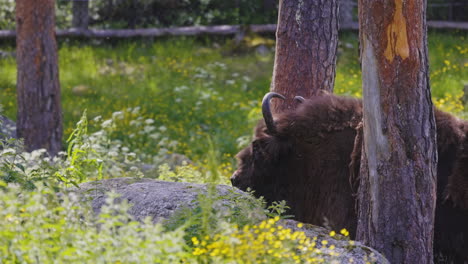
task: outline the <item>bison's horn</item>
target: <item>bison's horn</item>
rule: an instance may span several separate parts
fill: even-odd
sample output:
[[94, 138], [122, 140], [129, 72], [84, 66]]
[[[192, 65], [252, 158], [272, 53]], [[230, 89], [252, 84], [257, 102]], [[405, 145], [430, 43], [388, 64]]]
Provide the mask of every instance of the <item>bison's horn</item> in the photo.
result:
[[275, 97], [278, 98], [285, 100], [285, 98], [283, 95], [273, 92], [268, 92], [264, 97], [262, 101], [262, 112], [266, 125], [268, 131], [272, 133], [276, 132], [276, 128], [273, 119], [270, 107], [270, 100]]
[[296, 101], [299, 103], [304, 103], [305, 102], [305, 98], [301, 96], [295, 96], [294, 99]]

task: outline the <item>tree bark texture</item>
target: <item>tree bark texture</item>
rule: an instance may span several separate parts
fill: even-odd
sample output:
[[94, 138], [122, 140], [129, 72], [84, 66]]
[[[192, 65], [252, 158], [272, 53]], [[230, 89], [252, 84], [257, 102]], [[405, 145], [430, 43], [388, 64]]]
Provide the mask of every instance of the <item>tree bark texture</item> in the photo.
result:
[[294, 96], [310, 97], [316, 95], [322, 90], [332, 92], [334, 84], [337, 46], [338, 42], [338, 5], [337, 0], [280, 0], [279, 7], [278, 24], [276, 34], [276, 54], [271, 87], [271, 91], [278, 92], [288, 98], [284, 101], [274, 100], [273, 112], [279, 112], [295, 107]]
[[343, 25], [348, 25], [353, 23], [353, 9], [355, 4], [353, 0], [339, 0], [339, 5], [340, 3], [339, 10], [339, 19], [340, 29], [341, 29]]
[[428, 78], [428, 59], [425, 14], [426, 0], [359, 0], [359, 16], [363, 85], [364, 129], [364, 141], [358, 201], [359, 208], [358, 216], [357, 239], [383, 253], [391, 263], [432, 263], [433, 233], [436, 190], [436, 170], [437, 154], [434, 115]]
[[55, 5], [54, 0], [17, 0], [16, 11], [17, 35], [17, 96], [18, 106], [17, 125], [18, 137], [24, 138], [25, 148], [29, 151], [45, 147], [51, 155], [55, 155], [61, 149], [62, 129], [62, 115], [60, 101], [60, 90], [58, 72], [57, 46], [55, 36]]
[[72, 22], [72, 27], [75, 28], [86, 29], [88, 28], [89, 18], [89, 1], [87, 0], [74, 0], [72, 4], [72, 11], [73, 15]]

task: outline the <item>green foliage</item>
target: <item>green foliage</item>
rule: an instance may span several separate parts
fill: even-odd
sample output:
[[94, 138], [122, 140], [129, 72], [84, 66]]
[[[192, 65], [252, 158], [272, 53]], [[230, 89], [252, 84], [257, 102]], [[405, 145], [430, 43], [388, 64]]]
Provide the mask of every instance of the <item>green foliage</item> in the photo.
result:
[[202, 173], [198, 169], [192, 165], [186, 165], [177, 167], [173, 171], [168, 164], [162, 164], [158, 169], [158, 179], [168, 181], [179, 182], [183, 182], [200, 183], [204, 181]]
[[[3, 30], [9, 29], [10, 30], [15, 30], [15, 0], [0, 0], [0, 29]], [[71, 1], [56, 1], [56, 7], [55, 11], [56, 15], [56, 24], [58, 28], [67, 28], [71, 27], [72, 14], [71, 9]]]
[[14, 29], [15, 25], [15, 1], [13, 0], [0, 0], [0, 29]]
[[233, 190], [229, 190], [224, 193], [200, 193], [194, 203], [196, 204], [195, 208], [184, 207], [180, 209], [170, 218], [164, 221], [165, 228], [169, 231], [176, 230], [183, 227], [186, 232], [185, 239], [188, 244], [192, 244], [191, 237], [201, 237], [220, 232], [224, 228], [223, 224], [234, 224], [240, 228], [248, 224], [252, 225], [257, 223], [265, 218], [262, 210], [264, 203], [261, 199], [257, 199], [251, 196], [247, 196]]
[[[7, 184], [0, 180], [0, 263], [234, 263], [255, 263], [265, 259], [269, 263], [322, 263], [325, 257], [328, 262], [335, 257], [334, 246], [321, 243], [315, 238], [306, 238], [303, 232], [295, 232], [278, 224], [279, 217], [261, 221], [257, 213], [253, 208], [258, 206], [257, 201], [234, 192], [212, 199], [219, 207], [208, 208], [209, 228], [204, 230], [203, 209], [200, 205], [194, 210], [184, 209], [175, 214], [168, 222], [154, 224], [149, 217], [141, 222], [137, 222], [127, 213], [130, 205], [124, 201], [117, 202], [118, 196], [114, 193], [107, 193], [106, 205], [102, 207], [100, 212], [97, 216], [83, 198], [68, 190], [64, 190], [58, 195], [54, 189], [39, 183], [33, 191], [26, 191], [17, 185]], [[199, 203], [208, 197], [199, 196]], [[228, 201], [238, 201], [231, 205]]]
[[290, 208], [291, 207], [287, 206], [286, 201], [282, 200], [283, 201], [274, 201], [265, 211], [266, 215], [270, 217], [271, 218], [279, 217], [284, 219], [287, 218], [291, 218], [294, 216], [292, 215], [285, 215]]
[[[0, 179], [7, 183], [12, 182], [16, 182], [20, 183], [25, 186], [32, 186], [34, 181], [25, 177], [24, 158], [20, 155], [15, 147], [17, 147], [14, 140], [11, 139], [7, 141], [1, 141], [1, 146], [2, 150], [0, 158], [1, 158], [1, 168], [0, 173], [1, 177]], [[18, 146], [19, 144], [22, 142], [18, 142]], [[14, 148], [8, 148], [12, 146]]]
[[[40, 161], [49, 164], [49, 170], [43, 170], [38, 172], [42, 177], [26, 186], [19, 180], [7, 182], [0, 181], [0, 248], [0, 263], [133, 263], [226, 263], [230, 263], [236, 259], [241, 262], [251, 260], [267, 259], [273, 263], [287, 263], [289, 255], [295, 264], [302, 258], [311, 263], [317, 263], [325, 256], [334, 258], [333, 249], [325, 254], [316, 252], [315, 241], [306, 238], [302, 232], [294, 232], [275, 224], [286, 207], [284, 202], [275, 204], [270, 208], [276, 219], [265, 221], [258, 225], [258, 230], [248, 228], [258, 224], [265, 216], [262, 208], [266, 205], [263, 201], [230, 189], [219, 192], [214, 182], [219, 182], [218, 155], [210, 139], [210, 150], [207, 156], [209, 167], [206, 171], [205, 181], [209, 181], [205, 192], [199, 193], [195, 209], [183, 208], [162, 224], [155, 224], [148, 218], [141, 222], [134, 221], [127, 212], [131, 205], [124, 201], [115, 202], [118, 197], [115, 193], [107, 193], [106, 205], [101, 210], [99, 215], [94, 214], [87, 201], [59, 183], [70, 183], [74, 184], [91, 179], [92, 172], [97, 169], [105, 171], [105, 164], [113, 163], [112, 156], [99, 155], [104, 159], [98, 165], [92, 155], [99, 154], [88, 141], [92, 137], [87, 134], [87, 121], [85, 113], [71, 136], [67, 158], [53, 161], [36, 154], [17, 152], [14, 157], [24, 162], [15, 163], [2, 160], [2, 173], [18, 168], [24, 173], [16, 177], [29, 177], [31, 172], [26, 166], [33, 167]], [[250, 256], [235, 256], [232, 251], [225, 251], [226, 248], [244, 250], [248, 249]], [[281, 255], [264, 254], [271, 250], [281, 250]], [[280, 246], [274, 242], [275, 236], [282, 241]], [[228, 236], [239, 236], [234, 240], [228, 240]], [[51, 178], [51, 171], [55, 171], [54, 176], [61, 175], [56, 178]], [[265, 239], [265, 244], [257, 242]], [[248, 246], [252, 244], [256, 246], [252, 249]], [[300, 255], [295, 251], [300, 247]], [[166, 168], [166, 173], [172, 172]]]
[[48, 157], [44, 149], [37, 150], [30, 153], [23, 153], [23, 143], [21, 140], [11, 139], [0, 140], [0, 181], [4, 181], [6, 183], [14, 183], [18, 184], [27, 190], [33, 190], [36, 182], [41, 182], [54, 185], [56, 179], [53, 175], [58, 169], [58, 163], [60, 163], [62, 157], [56, 157], [52, 159]]
[[38, 185], [35, 191], [27, 192], [10, 184], [7, 190], [0, 190], [0, 205], [2, 209], [0, 213], [0, 263], [149, 263], [178, 263], [189, 255], [183, 237], [184, 233], [182, 229], [175, 230], [171, 232], [164, 232], [161, 225], [155, 225], [148, 219], [141, 223], [135, 221], [126, 213], [129, 207], [127, 203], [114, 204], [115, 194], [110, 194], [107, 202], [107, 206], [103, 207], [99, 216], [95, 216], [90, 208], [73, 193], [63, 193], [60, 197], [51, 189], [42, 185]]
[[[100, 28], [157, 27], [200, 25], [275, 23], [277, 18], [277, 4], [273, 1], [269, 8], [264, 8], [262, 1], [254, 1], [244, 0], [232, 1], [210, 0], [185, 0], [181, 1], [151, 0], [136, 1], [128, 0], [94, 0], [89, 2], [89, 8], [90, 26]], [[11, 0], [0, 0], [0, 29], [15, 29], [15, 1]], [[72, 1], [57, 1], [55, 10], [57, 27], [62, 29], [71, 27], [72, 15]]]
[[[442, 34], [432, 34], [432, 40], [429, 44], [430, 56], [429, 55], [430, 69], [430, 78], [434, 104], [438, 107], [442, 109], [462, 116], [466, 116], [464, 103], [462, 100], [464, 93], [463, 86], [468, 84], [468, 61], [466, 60], [468, 53], [468, 45], [466, 45], [468, 38], [467, 34], [454, 35]], [[446, 47], [450, 44], [450, 48]]]
[[96, 179], [102, 179], [102, 161], [95, 157], [97, 153], [87, 141], [87, 129], [88, 125], [86, 111], [84, 111], [83, 115], [75, 128], [67, 140], [68, 145], [67, 152], [68, 161], [69, 165], [61, 171], [56, 173], [56, 176], [62, 181], [66, 183], [70, 183], [77, 186], [77, 184], [85, 181], [91, 173], [96, 173]]

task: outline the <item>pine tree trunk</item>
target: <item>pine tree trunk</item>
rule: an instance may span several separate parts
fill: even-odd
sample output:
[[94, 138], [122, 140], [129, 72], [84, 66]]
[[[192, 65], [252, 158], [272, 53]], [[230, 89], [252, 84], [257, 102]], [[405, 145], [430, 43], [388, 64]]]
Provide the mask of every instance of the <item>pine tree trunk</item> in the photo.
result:
[[278, 3], [274, 0], [263, 0], [263, 3], [262, 8], [265, 13], [276, 8], [276, 3]]
[[297, 95], [308, 97], [318, 94], [321, 89], [332, 93], [334, 84], [337, 46], [338, 42], [338, 5], [337, 0], [318, 1], [308, 0], [295, 1], [291, 0], [280, 0], [277, 31], [276, 53], [271, 90], [286, 96], [287, 100], [283, 102], [279, 100], [274, 101], [274, 112], [280, 112], [294, 107], [295, 103], [293, 99]]
[[89, 18], [89, 1], [87, 0], [74, 0], [72, 4], [72, 11], [73, 15], [72, 22], [72, 27], [75, 28], [86, 29], [88, 28]]
[[17, 0], [16, 10], [17, 34], [17, 97], [18, 105], [17, 126], [18, 136], [24, 139], [26, 150], [30, 151], [41, 148], [46, 148], [51, 155], [55, 155], [61, 149], [62, 129], [62, 117], [60, 101], [60, 90], [58, 74], [57, 47], [55, 36], [55, 5], [54, 0]]
[[359, 12], [363, 89], [364, 125], [364, 142], [358, 200], [359, 209], [358, 216], [357, 239], [383, 253], [391, 263], [433, 263], [433, 232], [436, 191], [436, 168], [437, 156], [434, 115], [428, 78], [428, 68], [425, 11], [425, 0], [359, 0]]
[[344, 25], [348, 25], [352, 23], [353, 21], [353, 10], [354, 4], [352, 0], [340, 0], [339, 12], [339, 19], [340, 27], [341, 29]]

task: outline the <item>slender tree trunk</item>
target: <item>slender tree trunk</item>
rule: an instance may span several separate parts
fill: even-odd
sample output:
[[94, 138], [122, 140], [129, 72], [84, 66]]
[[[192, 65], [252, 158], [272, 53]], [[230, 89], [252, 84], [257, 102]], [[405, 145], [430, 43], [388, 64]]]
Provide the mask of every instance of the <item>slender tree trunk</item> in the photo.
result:
[[341, 29], [344, 25], [348, 25], [352, 23], [353, 21], [353, 8], [354, 4], [352, 0], [339, 0], [339, 5], [340, 3], [339, 10], [339, 19], [340, 27]]
[[265, 13], [272, 10], [276, 8], [276, 1], [274, 0], [263, 0], [263, 10]]
[[75, 28], [86, 29], [88, 28], [89, 18], [89, 1], [87, 0], [74, 0], [72, 4], [72, 11], [73, 15], [72, 22], [72, 27]]
[[289, 0], [280, 0], [277, 31], [276, 54], [271, 86], [271, 90], [286, 95], [287, 101], [275, 100], [274, 112], [279, 112], [294, 107], [293, 97], [297, 95], [308, 97], [318, 94], [321, 89], [332, 93], [334, 84], [337, 46], [338, 42], [338, 5], [337, 0], [318, 1], [314, 0], [303, 0], [299, 1]]
[[358, 197], [359, 209], [358, 216], [357, 239], [383, 253], [391, 263], [433, 263], [433, 230], [436, 192], [435, 188], [437, 156], [434, 115], [428, 78], [428, 61], [425, 14], [426, 0], [359, 0], [359, 16], [363, 85], [364, 129], [364, 143], [361, 170], [361, 179]]
[[47, 149], [51, 155], [55, 155], [61, 149], [62, 129], [62, 118], [60, 100], [60, 90], [58, 74], [57, 49], [55, 34], [55, 0], [17, 0], [16, 10], [17, 34], [17, 90], [18, 112], [17, 126], [18, 136], [24, 139], [26, 149], [30, 151], [41, 148]]

